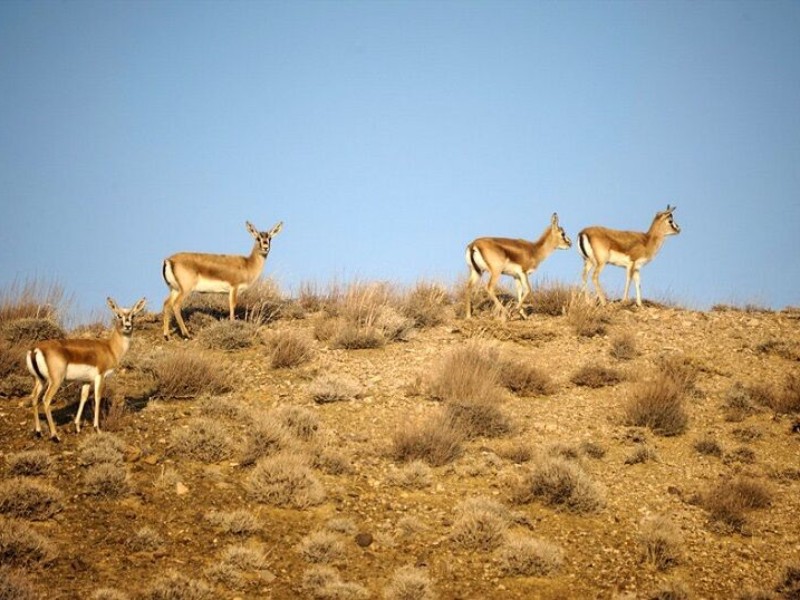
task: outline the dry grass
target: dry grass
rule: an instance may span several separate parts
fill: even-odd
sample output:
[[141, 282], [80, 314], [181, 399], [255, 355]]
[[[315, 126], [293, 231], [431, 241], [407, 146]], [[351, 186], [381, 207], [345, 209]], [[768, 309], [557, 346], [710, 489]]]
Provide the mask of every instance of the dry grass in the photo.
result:
[[239, 536], [246, 536], [254, 534], [262, 529], [261, 521], [250, 510], [243, 509], [228, 511], [219, 511], [213, 510], [206, 515], [206, 519], [216, 528], [223, 533]]
[[787, 566], [782, 575], [781, 579], [775, 587], [775, 592], [782, 595], [780, 597], [790, 600], [797, 600], [800, 596], [800, 565], [793, 564]]
[[5, 600], [39, 600], [43, 597], [31, 582], [24, 572], [13, 569], [5, 565], [0, 565], [0, 599]]
[[510, 521], [508, 509], [498, 502], [485, 497], [476, 497], [464, 501], [458, 504], [455, 509], [457, 514], [449, 538], [456, 546], [473, 550], [488, 551], [495, 549], [504, 541]]
[[59, 283], [46, 284], [36, 280], [27, 280], [21, 284], [17, 281], [0, 291], [0, 326], [6, 322], [22, 319], [48, 319], [58, 322], [65, 312], [70, 302], [65, 296], [63, 288]]
[[493, 438], [506, 435], [514, 431], [514, 426], [510, 419], [502, 410], [500, 406], [504, 400], [502, 393], [497, 389], [484, 396], [449, 400], [445, 406], [445, 411], [454, 424], [456, 428], [462, 431], [467, 439], [473, 439], [479, 437], [486, 437]]
[[435, 600], [436, 596], [433, 588], [433, 584], [427, 572], [421, 568], [410, 566], [403, 566], [396, 570], [393, 574], [389, 582], [383, 590], [383, 598], [386, 600]]
[[215, 463], [233, 456], [237, 448], [236, 444], [228, 428], [216, 420], [203, 417], [194, 417], [186, 425], [172, 430], [170, 437], [170, 454], [208, 463]]
[[311, 441], [316, 437], [319, 430], [319, 418], [316, 412], [309, 409], [298, 406], [288, 405], [284, 405], [275, 409], [269, 413], [275, 421], [281, 425], [293, 436], [297, 439], [304, 441]]
[[576, 293], [571, 296], [566, 309], [567, 321], [579, 337], [589, 338], [605, 334], [607, 330], [607, 325], [609, 321], [608, 310], [604, 307], [589, 301], [581, 294]]
[[768, 488], [760, 481], [749, 478], [739, 476], [731, 480], [724, 481], [706, 491], [701, 497], [701, 503], [705, 509], [709, 511], [711, 518], [735, 531], [741, 531], [746, 523], [746, 512], [753, 509], [767, 508], [771, 503], [772, 495]]
[[8, 471], [11, 475], [32, 477], [37, 476], [46, 476], [51, 470], [53, 462], [51, 455], [47, 451], [41, 450], [31, 450], [7, 455], [6, 460]]
[[0, 514], [33, 520], [46, 520], [63, 510], [63, 494], [58, 490], [49, 484], [23, 478], [13, 478], [0, 483]]
[[554, 394], [557, 388], [550, 376], [543, 370], [522, 360], [505, 360], [501, 362], [499, 380], [502, 385], [519, 396], [544, 396]]
[[309, 393], [312, 399], [319, 404], [352, 400], [363, 396], [364, 390], [360, 383], [352, 377], [341, 375], [326, 373], [318, 377], [311, 382], [308, 387]]
[[206, 572], [209, 578], [229, 588], [238, 589], [244, 589], [249, 583], [256, 584], [260, 581], [257, 574], [266, 568], [266, 557], [262, 548], [239, 545], [233, 545], [225, 548], [217, 560]]
[[581, 452], [590, 458], [595, 459], [602, 459], [606, 454], [606, 448], [602, 445], [596, 442], [590, 441], [585, 441], [580, 444], [580, 448]]
[[575, 287], [555, 282], [543, 282], [533, 288], [529, 301], [534, 313], [557, 317], [566, 314], [571, 300], [575, 293]]
[[106, 432], [97, 432], [83, 439], [79, 445], [78, 450], [78, 463], [82, 466], [90, 466], [100, 464], [111, 464], [118, 465], [123, 463], [123, 453], [126, 447], [124, 441], [114, 434]]
[[45, 340], [64, 338], [67, 334], [56, 322], [48, 318], [34, 318], [22, 318], [10, 321], [4, 322], [0, 326], [0, 338], [12, 345], [21, 345], [25, 346], [25, 351], [30, 346], [37, 342]]
[[338, 327], [332, 335], [331, 344], [331, 348], [353, 350], [382, 348], [386, 343], [386, 339], [378, 328], [366, 326], [360, 326], [356, 324], [344, 322], [340, 322]]
[[113, 588], [101, 588], [94, 591], [91, 596], [91, 600], [131, 600], [128, 595]]
[[714, 438], [708, 435], [704, 435], [693, 442], [693, 448], [699, 453], [708, 456], [722, 457], [723, 453], [722, 448], [718, 441]]
[[658, 588], [646, 596], [646, 600], [689, 600], [691, 597], [689, 590], [685, 583], [679, 580], [671, 580], [661, 584]]
[[549, 575], [557, 571], [562, 566], [564, 558], [564, 552], [558, 545], [536, 538], [517, 534], [510, 536], [497, 551], [496, 558], [502, 573], [507, 576], [540, 577]]
[[614, 337], [611, 341], [611, 346], [610, 353], [612, 357], [618, 360], [633, 360], [638, 354], [635, 337], [633, 334], [628, 333], [624, 333]]
[[156, 380], [156, 389], [152, 395], [156, 397], [170, 399], [181, 399], [194, 398], [203, 394], [216, 395], [230, 391], [232, 387], [231, 378], [227, 368], [221, 366], [219, 360], [213, 356], [210, 352], [183, 348], [183, 349], [168, 352], [156, 362], [154, 369]]
[[499, 351], [495, 346], [481, 342], [471, 341], [452, 350], [441, 359], [435, 368], [427, 388], [428, 395], [437, 400], [460, 400], [494, 394], [500, 383], [501, 369], [501, 359]]
[[622, 373], [616, 369], [605, 367], [598, 365], [585, 365], [572, 375], [571, 382], [578, 386], [596, 389], [608, 386], [612, 386], [624, 381], [624, 377]]
[[525, 504], [538, 500], [549, 506], [566, 510], [578, 514], [597, 512], [605, 505], [604, 493], [600, 487], [594, 483], [582, 468], [575, 463], [561, 458], [548, 457], [542, 460], [516, 483], [511, 491], [512, 500], [518, 504]]
[[345, 544], [341, 535], [332, 531], [326, 530], [312, 532], [305, 536], [297, 546], [297, 550], [304, 560], [311, 563], [318, 564], [332, 564], [345, 558]]
[[700, 369], [696, 363], [690, 358], [683, 355], [667, 355], [659, 358], [657, 361], [658, 368], [665, 377], [671, 379], [682, 393], [694, 393], [696, 390], [696, 383], [699, 376]]
[[626, 457], [624, 462], [626, 465], [641, 464], [652, 461], [658, 461], [658, 456], [654, 448], [647, 444], [640, 444]]
[[251, 499], [257, 502], [278, 506], [284, 506], [302, 509], [322, 503], [326, 496], [324, 488], [302, 457], [295, 454], [282, 453], [275, 456], [264, 458], [257, 463], [247, 481], [247, 490]]
[[262, 458], [274, 455], [290, 448], [293, 442], [292, 434], [282, 423], [274, 418], [272, 413], [258, 414], [248, 430], [240, 462], [244, 466], [251, 466]]
[[237, 300], [237, 308], [243, 311], [243, 320], [256, 326], [265, 325], [274, 321], [281, 317], [287, 308], [280, 289], [276, 281], [270, 278], [262, 277], [240, 294]]
[[258, 342], [258, 331], [257, 326], [250, 322], [238, 320], [234, 321], [224, 320], [215, 322], [201, 331], [197, 337], [200, 344], [209, 349], [216, 350], [236, 351], [253, 347]]
[[778, 414], [789, 414], [800, 413], [800, 375], [793, 373], [789, 373], [785, 378], [782, 384], [773, 388], [768, 388], [765, 386], [755, 387], [750, 389], [751, 395], [755, 397], [755, 401], [767, 407]]
[[505, 443], [499, 444], [494, 450], [497, 455], [516, 464], [523, 464], [532, 460], [534, 455], [532, 446], [528, 440], [524, 439], [518, 439]]
[[390, 480], [397, 485], [409, 489], [422, 489], [430, 487], [433, 482], [433, 473], [431, 467], [426, 463], [420, 460], [415, 460], [403, 466], [400, 470], [393, 474]]
[[440, 466], [451, 462], [461, 455], [466, 435], [457, 425], [451, 416], [442, 411], [423, 419], [413, 420], [404, 419], [393, 435], [391, 455], [394, 460], [400, 462], [406, 462], [421, 460], [432, 466]]
[[451, 302], [449, 292], [443, 287], [435, 283], [423, 282], [418, 282], [412, 290], [402, 299], [401, 308], [402, 314], [413, 322], [416, 327], [420, 328], [433, 327], [444, 323], [448, 317], [448, 307]]
[[643, 561], [654, 566], [660, 570], [666, 570], [678, 564], [683, 556], [683, 539], [677, 527], [668, 519], [662, 516], [653, 516], [645, 518], [640, 522], [638, 539], [640, 548], [641, 557]]
[[688, 415], [685, 409], [681, 389], [672, 378], [662, 372], [655, 379], [639, 383], [634, 389], [631, 397], [624, 409], [624, 423], [628, 425], [648, 428], [658, 435], [665, 436], [672, 436], [682, 434], [688, 428]]
[[311, 567], [304, 572], [302, 579], [302, 587], [306, 597], [315, 600], [365, 600], [370, 597], [368, 590], [355, 582], [344, 582], [337, 570], [329, 566], [317, 565]]
[[215, 600], [218, 596], [216, 591], [205, 582], [187, 577], [175, 571], [171, 571], [162, 576], [149, 586], [142, 596], [142, 600]]
[[138, 552], [142, 551], [151, 552], [155, 551], [162, 547], [164, 543], [164, 538], [160, 533], [150, 526], [143, 526], [136, 531], [126, 542], [127, 548], [134, 552]]
[[292, 330], [282, 330], [274, 333], [268, 340], [270, 364], [274, 368], [294, 368], [310, 361], [314, 355], [314, 349], [310, 339], [303, 334]]
[[0, 518], [0, 564], [18, 567], [29, 567], [48, 564], [55, 560], [58, 554], [56, 547], [48, 538], [40, 534], [29, 524], [11, 519]]
[[107, 463], [91, 465], [85, 472], [83, 477], [84, 485], [84, 491], [87, 495], [94, 496], [101, 496], [107, 498], [118, 498], [128, 492], [129, 488], [127, 471], [123, 465], [119, 465]]

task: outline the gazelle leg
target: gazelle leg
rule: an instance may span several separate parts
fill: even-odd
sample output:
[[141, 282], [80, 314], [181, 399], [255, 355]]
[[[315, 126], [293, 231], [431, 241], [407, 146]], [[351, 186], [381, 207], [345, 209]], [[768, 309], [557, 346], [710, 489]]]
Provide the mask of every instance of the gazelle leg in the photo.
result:
[[229, 292], [229, 315], [230, 321], [235, 321], [235, 308], [237, 300], [238, 291], [236, 287], [232, 286]]
[[34, 414], [35, 431], [36, 437], [41, 437], [41, 425], [38, 410], [38, 402], [44, 388], [42, 381], [37, 377], [35, 380], [35, 385], [31, 397], [31, 401]]
[[597, 264], [592, 275], [592, 280], [600, 302], [602, 305], [606, 305], [606, 297], [603, 291], [599, 281], [599, 277], [604, 267], [605, 266], [601, 264]]
[[468, 319], [472, 317], [472, 296], [474, 285], [480, 280], [481, 274], [477, 271], [471, 268], [466, 288], [466, 295], [465, 293], [466, 303], [465, 314]]
[[622, 300], [623, 304], [627, 302], [629, 291], [633, 270], [633, 265], [629, 265], [631, 266], [626, 267], [626, 278]]
[[642, 303], [640, 283], [640, 273], [639, 269], [635, 269], [632, 276], [634, 281], [636, 294], [636, 304], [638, 307], [642, 307]]
[[175, 295], [172, 304], [173, 312], [183, 337], [187, 339], [191, 337], [185, 324], [181, 311], [182, 304], [188, 294], [182, 291], [174, 291]]
[[502, 304], [497, 297], [494, 291], [495, 287], [501, 273], [490, 272], [490, 276], [489, 281], [487, 285], [486, 290], [488, 294], [493, 301], [496, 307], [496, 309], [500, 311], [504, 318], [508, 318], [508, 311]]
[[523, 320], [528, 319], [523, 310], [523, 303], [531, 293], [530, 283], [526, 274], [523, 274], [517, 278], [518, 284], [518, 301], [517, 310]]
[[79, 405], [77, 413], [75, 419], [75, 423], [76, 433], [80, 433], [81, 421], [82, 413], [89, 394], [90, 388], [90, 383], [86, 383], [81, 386], [81, 392]]
[[48, 384], [44, 397], [43, 402], [45, 413], [49, 428], [51, 441], [58, 442], [60, 441], [57, 433], [50, 409], [50, 405], [63, 379], [63, 378], [59, 380], [51, 379]]
[[588, 276], [593, 266], [593, 264], [587, 259], [584, 260], [582, 275], [582, 285], [581, 290], [588, 299]]
[[94, 407], [93, 426], [96, 432], [100, 432], [99, 422], [103, 385], [104, 381], [102, 375], [96, 375], [94, 382]]

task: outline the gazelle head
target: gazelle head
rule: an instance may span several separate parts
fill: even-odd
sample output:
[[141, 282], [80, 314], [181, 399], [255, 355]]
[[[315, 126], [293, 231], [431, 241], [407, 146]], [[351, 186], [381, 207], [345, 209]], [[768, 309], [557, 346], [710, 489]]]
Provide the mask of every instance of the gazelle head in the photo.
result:
[[567, 235], [564, 229], [560, 226], [557, 213], [553, 213], [551, 220], [551, 233], [557, 240], [557, 249], [568, 249], [571, 247], [572, 243], [570, 239]]
[[146, 298], [141, 298], [131, 309], [120, 308], [112, 298], [108, 297], [107, 304], [114, 314], [115, 318], [115, 327], [124, 335], [131, 335], [133, 328], [133, 317], [143, 311], [146, 303]]
[[282, 222], [277, 223], [271, 230], [262, 232], [258, 231], [253, 224], [248, 221], [246, 223], [247, 229], [254, 238], [259, 246], [259, 251], [262, 256], [266, 257], [270, 250], [271, 241], [272, 237], [279, 233], [283, 226]]
[[658, 213], [655, 218], [654, 224], [659, 232], [666, 236], [679, 234], [681, 230], [679, 225], [675, 222], [672, 214], [676, 207], [671, 206], [668, 204], [667, 209]]

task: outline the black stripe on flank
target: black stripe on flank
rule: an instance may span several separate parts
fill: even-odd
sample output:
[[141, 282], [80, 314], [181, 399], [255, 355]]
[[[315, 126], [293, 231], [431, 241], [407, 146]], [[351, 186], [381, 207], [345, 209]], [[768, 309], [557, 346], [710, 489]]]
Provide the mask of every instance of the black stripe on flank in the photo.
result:
[[585, 259], [589, 259], [589, 255], [584, 245], [588, 240], [588, 236], [585, 234], [579, 234], [579, 246], [581, 253]]
[[30, 363], [32, 367], [35, 372], [35, 376], [41, 381], [46, 381], [46, 379], [40, 370], [36, 358], [38, 350], [34, 349], [29, 351]]
[[472, 243], [468, 247], [469, 252], [468, 252], [471, 264], [474, 271], [480, 275], [483, 271], [477, 263], [474, 257], [474, 253], [478, 251]]

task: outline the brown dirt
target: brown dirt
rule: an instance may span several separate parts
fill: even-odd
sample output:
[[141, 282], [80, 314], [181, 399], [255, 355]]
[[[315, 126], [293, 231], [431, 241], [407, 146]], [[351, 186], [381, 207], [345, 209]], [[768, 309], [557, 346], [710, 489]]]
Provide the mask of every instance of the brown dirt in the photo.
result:
[[[117, 588], [135, 598], [157, 577], [173, 569], [193, 578], [207, 580], [207, 571], [235, 539], [218, 531], [204, 516], [211, 510], [247, 509], [260, 518], [264, 528], [245, 539], [266, 549], [268, 573], [251, 574], [243, 590], [215, 584], [218, 598], [303, 598], [302, 575], [309, 566], [298, 551], [299, 541], [337, 517], [349, 519], [375, 540], [365, 548], [348, 532], [345, 558], [334, 563], [343, 580], [360, 583], [377, 599], [397, 569], [408, 564], [426, 568], [439, 598], [644, 598], [668, 581], [681, 580], [696, 598], [734, 597], [745, 589], [771, 590], [787, 564], [800, 564], [800, 434], [791, 431], [795, 416], [781, 416], [764, 409], [747, 413], [739, 423], [726, 420], [725, 395], [734, 383], [779, 385], [788, 374], [800, 372], [800, 316], [795, 312], [697, 312], [672, 308], [632, 309], [614, 306], [605, 336], [578, 338], [564, 317], [533, 316], [530, 320], [503, 323], [484, 316], [469, 322], [453, 318], [448, 324], [416, 333], [409, 341], [371, 350], [333, 350], [316, 341], [313, 361], [295, 369], [271, 369], [265, 347], [214, 354], [236, 374], [236, 391], [224, 397], [255, 411], [288, 404], [307, 407], [319, 415], [321, 434], [353, 466], [350, 473], [333, 475], [317, 472], [328, 494], [323, 505], [302, 510], [277, 508], [249, 501], [244, 484], [250, 471], [232, 459], [208, 466], [169, 453], [170, 433], [200, 414], [200, 400], [140, 399], [140, 410], [126, 417], [118, 434], [126, 443], [131, 492], [117, 500], [84, 495], [77, 445], [92, 433], [89, 421], [77, 436], [69, 422], [76, 410], [77, 389], [57, 408], [62, 444], [35, 439], [27, 398], [0, 400], [0, 482], [10, 479], [4, 456], [26, 450], [47, 449], [55, 462], [45, 480], [63, 492], [65, 509], [52, 519], [32, 525], [53, 540], [60, 554], [53, 564], [27, 569], [43, 598], [88, 598], [100, 587]], [[516, 358], [530, 361], [553, 376], [557, 392], [547, 397], [522, 398], [509, 395], [504, 408], [518, 429], [511, 438], [473, 440], [456, 463], [433, 469], [433, 486], [420, 491], [398, 488], [392, 475], [401, 467], [388, 458], [393, 431], [408, 419], [434, 411], [440, 405], [415, 391], [443, 354], [472, 337], [492, 340]], [[560, 545], [566, 554], [561, 571], [546, 577], [503, 577], [492, 552], [463, 550], [449, 540], [457, 502], [481, 494], [509, 505], [509, 484], [531, 466], [513, 464], [494, 453], [500, 445], [521, 439], [536, 448], [594, 442], [608, 450], [601, 459], [579, 459], [591, 478], [605, 487], [608, 504], [597, 514], [580, 516], [535, 504], [511, 507], [527, 517], [511, 528]], [[637, 381], [649, 376], [663, 355], [680, 355], [700, 370], [695, 393], [688, 397], [689, 427], [683, 435], [666, 438], [646, 434], [659, 459], [626, 466], [625, 459], [635, 447], [621, 421], [622, 409]], [[740, 472], [764, 482], [772, 492], [772, 506], [750, 512], [743, 532], [725, 532], [709, 520], [708, 512], [691, 499], [707, 488]], [[666, 573], [640, 562], [636, 533], [643, 516], [660, 513], [676, 524], [684, 537], [682, 562]], [[116, 389], [131, 399], [147, 387], [135, 365], [165, 348], [192, 347], [196, 342], [162, 341], [154, 318], [135, 334], [127, 368], [114, 375]], [[322, 372], [353, 376], [366, 390], [364, 397], [316, 406], [305, 387]], [[613, 366], [626, 374], [624, 383], [597, 389], [572, 385], [569, 378], [583, 365]], [[698, 454], [692, 443], [706, 433], [718, 440], [726, 454], [746, 445], [755, 453], [755, 462], [749, 463]], [[131, 551], [128, 541], [145, 525], [159, 532], [165, 541], [157, 551]], [[633, 334], [639, 355], [631, 361], [616, 361], [610, 354], [612, 339], [626, 332]], [[273, 327], [312, 330], [312, 319], [280, 322]], [[404, 535], [397, 523], [409, 516], [421, 527], [417, 533]], [[162, 472], [175, 472], [181, 486], [158, 486]], [[776, 340], [794, 352], [770, 353], [758, 349]], [[745, 427], [762, 432], [744, 444], [736, 432]]]

